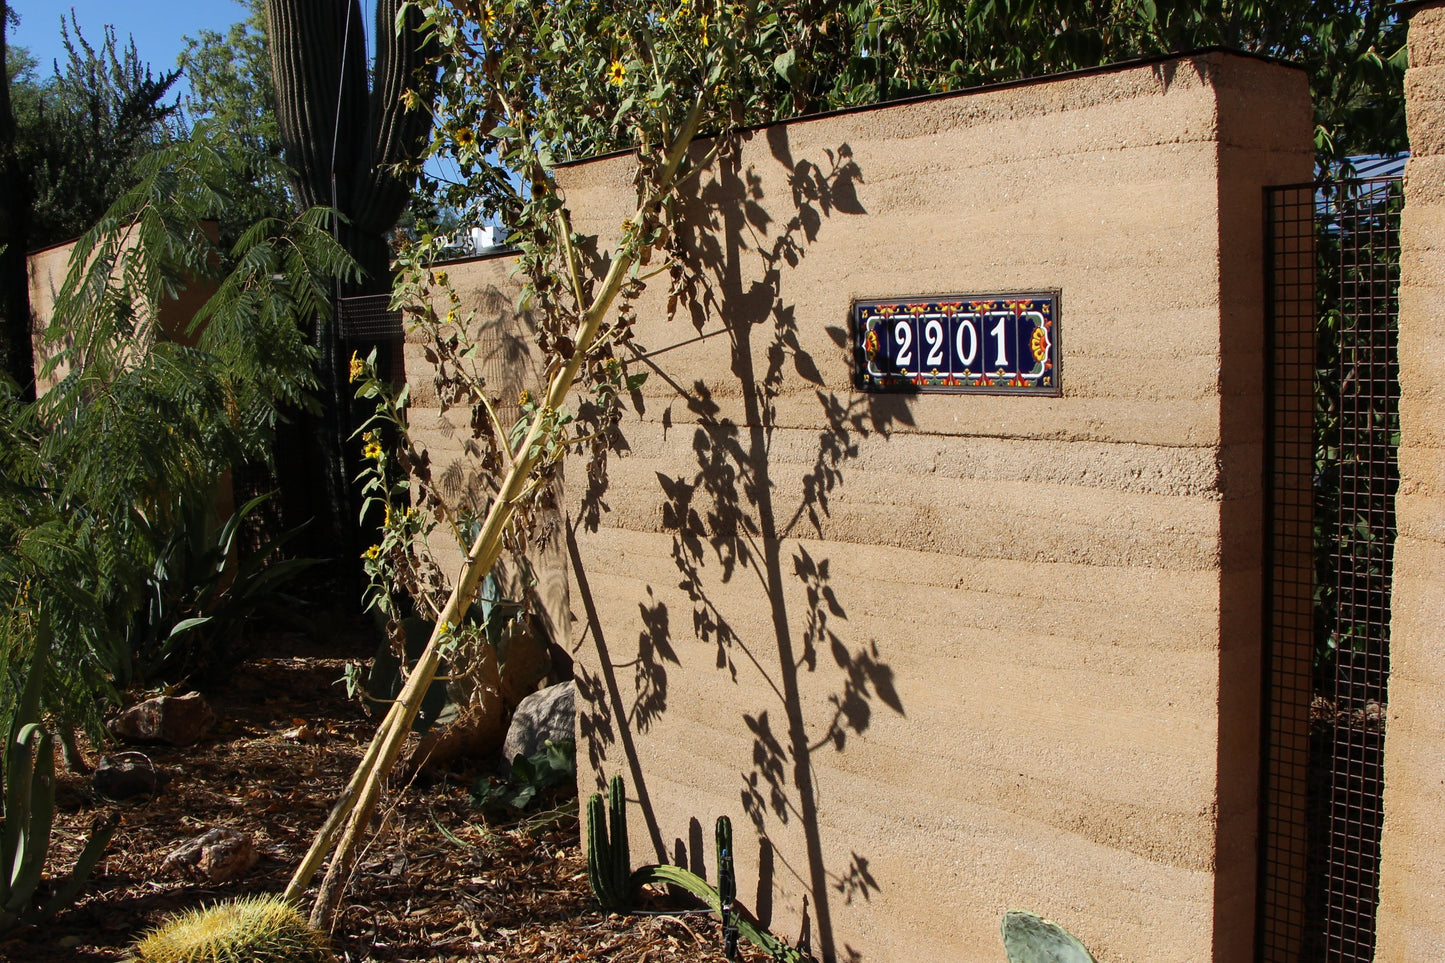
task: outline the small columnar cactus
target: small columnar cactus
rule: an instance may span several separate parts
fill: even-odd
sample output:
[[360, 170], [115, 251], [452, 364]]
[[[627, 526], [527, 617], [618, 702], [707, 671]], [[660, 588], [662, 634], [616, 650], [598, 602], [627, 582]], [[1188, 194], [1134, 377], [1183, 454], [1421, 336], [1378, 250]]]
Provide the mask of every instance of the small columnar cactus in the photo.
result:
[[780, 963], [812, 963], [812, 958], [786, 945], [753, 918], [737, 901], [731, 820], [720, 816], [715, 829], [718, 848], [719, 887], [714, 888], [705, 879], [679, 866], [650, 864], [631, 871], [625, 812], [625, 787], [620, 775], [611, 778], [608, 801], [599, 793], [593, 793], [588, 802], [588, 877], [594, 893], [604, 908], [618, 913], [631, 909], [642, 886], [650, 884], [673, 886], [692, 894], [722, 918], [724, 933], [724, 951], [727, 959], [736, 959], [738, 936], [742, 936]]
[[738, 959], [738, 938], [737, 911], [735, 906], [736, 894], [736, 877], [733, 854], [732, 824], [728, 816], [719, 816], [716, 823], [716, 838], [718, 869], [719, 914], [722, 922], [725, 960], [733, 961]]
[[620, 912], [630, 907], [636, 887], [631, 878], [630, 852], [625, 811], [625, 787], [621, 775], [615, 775], [610, 782], [608, 800], [605, 805], [601, 793], [594, 793], [588, 803], [588, 876], [595, 896], [607, 910]]
[[312, 928], [292, 905], [279, 897], [262, 896], [244, 898], [188, 912], [173, 919], [142, 937], [132, 948], [129, 963], [335, 963], [324, 935]]

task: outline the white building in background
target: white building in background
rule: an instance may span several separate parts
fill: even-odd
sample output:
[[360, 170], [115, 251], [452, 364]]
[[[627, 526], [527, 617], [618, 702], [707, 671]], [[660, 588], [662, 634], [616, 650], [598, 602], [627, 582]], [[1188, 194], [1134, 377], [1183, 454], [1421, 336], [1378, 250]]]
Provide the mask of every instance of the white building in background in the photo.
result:
[[443, 239], [443, 257], [460, 258], [489, 254], [506, 247], [507, 230], [499, 225], [472, 226]]

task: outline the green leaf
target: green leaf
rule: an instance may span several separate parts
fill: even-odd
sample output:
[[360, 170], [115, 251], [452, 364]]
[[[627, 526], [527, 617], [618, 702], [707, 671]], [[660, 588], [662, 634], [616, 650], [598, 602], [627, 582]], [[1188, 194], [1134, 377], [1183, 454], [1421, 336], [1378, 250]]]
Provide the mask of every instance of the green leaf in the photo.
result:
[[172, 638], [182, 635], [193, 629], [198, 628], [211, 622], [213, 617], [206, 616], [185, 619], [177, 623], [171, 630], [168, 635]]
[[791, 73], [794, 67], [796, 60], [796, 51], [790, 48], [777, 56], [773, 62], [773, 69], [779, 76], [786, 80], [791, 79]]

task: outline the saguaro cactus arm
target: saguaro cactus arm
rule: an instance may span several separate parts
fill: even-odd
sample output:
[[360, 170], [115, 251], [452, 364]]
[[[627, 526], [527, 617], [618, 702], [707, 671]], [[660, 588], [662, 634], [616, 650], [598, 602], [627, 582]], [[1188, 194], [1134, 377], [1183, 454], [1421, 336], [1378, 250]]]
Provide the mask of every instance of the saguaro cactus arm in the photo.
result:
[[394, 174], [390, 166], [415, 155], [422, 149], [431, 127], [431, 112], [421, 107], [407, 109], [404, 93], [413, 88], [432, 53], [431, 44], [419, 29], [423, 14], [414, 6], [407, 8], [402, 31], [396, 30], [396, 20], [403, 0], [377, 0], [376, 12], [377, 55], [368, 120], [369, 141], [365, 155], [370, 159], [365, 171], [358, 171], [355, 182], [359, 188], [349, 211], [359, 231], [382, 235], [394, 225], [410, 199], [410, 186]]

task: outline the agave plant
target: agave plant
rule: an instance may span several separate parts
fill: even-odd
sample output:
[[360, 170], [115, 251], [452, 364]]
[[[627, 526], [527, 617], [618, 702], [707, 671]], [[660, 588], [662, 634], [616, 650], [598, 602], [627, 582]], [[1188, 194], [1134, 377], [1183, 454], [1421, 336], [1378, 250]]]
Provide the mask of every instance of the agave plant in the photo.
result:
[[1095, 958], [1080, 941], [1057, 924], [1027, 911], [1009, 911], [1004, 917], [1001, 925], [1002, 937], [1010, 963], [1096, 963]]
[[120, 662], [112, 671], [122, 683], [149, 685], [161, 677], [170, 680], [194, 674], [216, 676], [230, 671], [241, 657], [241, 633], [251, 615], [268, 604], [294, 602], [280, 591], [286, 582], [321, 560], [282, 557], [283, 548], [300, 533], [299, 527], [268, 539], [253, 551], [239, 553], [237, 544], [248, 518], [272, 496], [269, 492], [247, 501], [222, 521], [214, 499], [198, 499], [176, 505], [182, 520], [157, 540], [159, 549], [144, 588], [145, 600], [129, 626]]
[[0, 796], [3, 801], [3, 821], [0, 825], [0, 932], [45, 920], [73, 900], [98, 862], [118, 824], [113, 813], [100, 819], [66, 880], [52, 886], [48, 900], [38, 901], [55, 812], [55, 772], [53, 736], [42, 725], [39, 700], [47, 676], [51, 629], [43, 612], [35, 624], [35, 653], [28, 669], [21, 694], [8, 728]]

